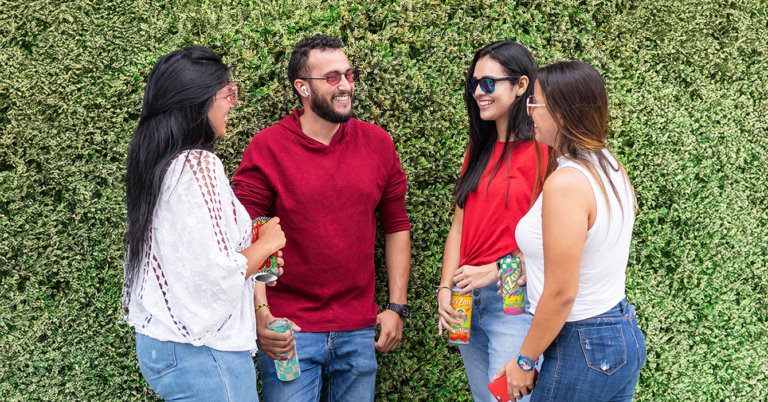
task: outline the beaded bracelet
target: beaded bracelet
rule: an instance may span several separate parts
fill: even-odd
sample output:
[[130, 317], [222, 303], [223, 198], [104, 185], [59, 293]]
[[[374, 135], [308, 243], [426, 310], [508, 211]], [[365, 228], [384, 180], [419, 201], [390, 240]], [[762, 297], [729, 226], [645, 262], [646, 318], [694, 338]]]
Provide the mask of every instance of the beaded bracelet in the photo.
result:
[[260, 308], [265, 307], [269, 308], [269, 305], [267, 304], [261, 304], [257, 306], [256, 305], [254, 312], [257, 312]]

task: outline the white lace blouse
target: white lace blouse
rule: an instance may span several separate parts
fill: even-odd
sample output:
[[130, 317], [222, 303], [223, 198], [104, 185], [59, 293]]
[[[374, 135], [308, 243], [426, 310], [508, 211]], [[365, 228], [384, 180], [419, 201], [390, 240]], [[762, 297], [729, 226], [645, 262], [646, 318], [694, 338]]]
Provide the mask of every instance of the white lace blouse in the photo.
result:
[[171, 163], [166, 172], [147, 238], [145, 251], [136, 282], [126, 274], [123, 296], [126, 322], [135, 328], [137, 332], [159, 340], [204, 345], [222, 351], [254, 351], [256, 334], [253, 294], [255, 283], [252, 277], [246, 279], [247, 260], [240, 252], [251, 244], [251, 221], [247, 212], [234, 195], [221, 162], [213, 153], [201, 150], [183, 151]]

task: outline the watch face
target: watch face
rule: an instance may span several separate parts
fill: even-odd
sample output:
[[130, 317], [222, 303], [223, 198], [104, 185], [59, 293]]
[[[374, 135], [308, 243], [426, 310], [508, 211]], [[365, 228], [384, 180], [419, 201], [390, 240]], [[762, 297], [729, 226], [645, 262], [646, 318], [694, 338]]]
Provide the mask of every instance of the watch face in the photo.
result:
[[410, 309], [408, 305], [404, 305], [401, 311], [401, 314], [402, 318], [408, 318], [410, 315]]
[[521, 356], [518, 360], [518, 364], [521, 368], [522, 370], [526, 371], [530, 371], [533, 369], [533, 365], [532, 365], [530, 360], [526, 358], [522, 357]]

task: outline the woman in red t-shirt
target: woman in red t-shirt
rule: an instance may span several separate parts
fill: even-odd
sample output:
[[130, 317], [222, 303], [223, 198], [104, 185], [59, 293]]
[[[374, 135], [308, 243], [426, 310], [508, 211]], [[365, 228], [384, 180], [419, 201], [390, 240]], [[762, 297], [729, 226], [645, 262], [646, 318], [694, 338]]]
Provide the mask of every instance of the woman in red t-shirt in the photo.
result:
[[[467, 74], [465, 97], [469, 118], [469, 143], [461, 173], [454, 192], [456, 203], [455, 215], [445, 245], [441, 282], [437, 292], [439, 311], [439, 334], [445, 329], [450, 332], [452, 324], [458, 324], [456, 311], [450, 306], [451, 288], [455, 286], [474, 297], [469, 344], [459, 346], [472, 393], [475, 401], [494, 401], [487, 387], [493, 376], [507, 362], [515, 357], [533, 319], [530, 313], [511, 315], [504, 314], [502, 296], [498, 294], [496, 261], [506, 255], [522, 257], [515, 239], [515, 229], [518, 222], [527, 212], [540, 191], [547, 166], [547, 147], [533, 140], [533, 122], [527, 114], [525, 100], [532, 93], [537, 64], [528, 50], [515, 42], [499, 41], [482, 48], [475, 54]], [[525, 284], [524, 276], [518, 283]]]

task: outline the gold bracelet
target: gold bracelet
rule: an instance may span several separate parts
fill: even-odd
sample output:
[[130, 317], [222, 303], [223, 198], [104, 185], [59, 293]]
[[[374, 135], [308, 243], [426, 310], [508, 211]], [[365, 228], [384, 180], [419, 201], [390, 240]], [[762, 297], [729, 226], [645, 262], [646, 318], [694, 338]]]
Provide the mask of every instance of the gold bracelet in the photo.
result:
[[257, 306], [256, 305], [254, 312], [257, 312], [260, 308], [265, 307], [269, 308], [269, 305], [267, 304], [261, 304]]

